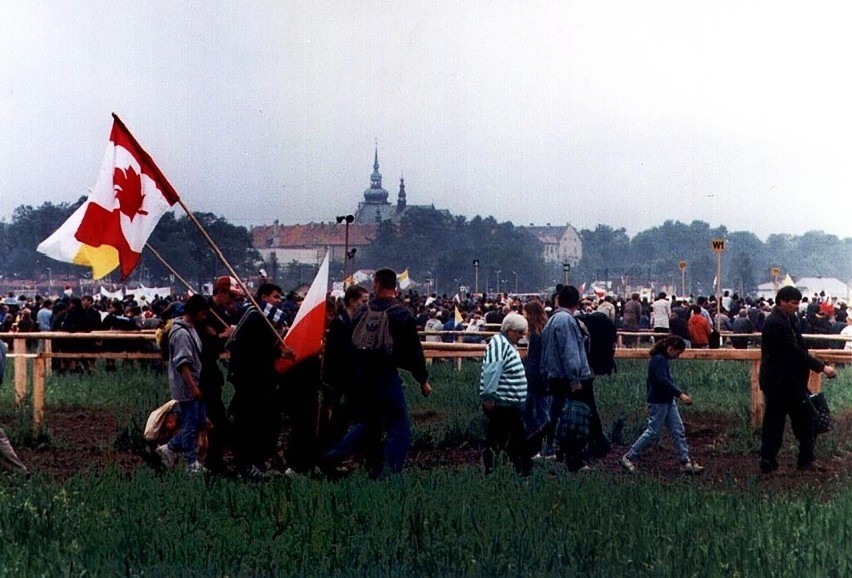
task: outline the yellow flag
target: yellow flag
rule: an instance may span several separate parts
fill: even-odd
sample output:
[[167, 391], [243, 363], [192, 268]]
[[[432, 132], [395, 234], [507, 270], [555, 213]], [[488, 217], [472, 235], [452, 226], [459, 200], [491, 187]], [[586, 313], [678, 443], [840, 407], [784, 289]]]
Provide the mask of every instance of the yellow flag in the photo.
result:
[[457, 306], [455, 306], [455, 321], [457, 325], [463, 323], [463, 318]]

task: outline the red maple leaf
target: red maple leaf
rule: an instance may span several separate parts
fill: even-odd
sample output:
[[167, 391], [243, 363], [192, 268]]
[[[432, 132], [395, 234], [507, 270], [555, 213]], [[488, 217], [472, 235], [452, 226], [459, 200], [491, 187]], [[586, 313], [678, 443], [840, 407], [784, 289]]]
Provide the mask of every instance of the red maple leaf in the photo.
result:
[[136, 172], [133, 167], [128, 167], [126, 171], [116, 167], [114, 174], [114, 183], [115, 195], [119, 202], [120, 211], [129, 217], [131, 221], [137, 214], [142, 215], [148, 215], [147, 211], [142, 210], [144, 196], [141, 189], [141, 177]]

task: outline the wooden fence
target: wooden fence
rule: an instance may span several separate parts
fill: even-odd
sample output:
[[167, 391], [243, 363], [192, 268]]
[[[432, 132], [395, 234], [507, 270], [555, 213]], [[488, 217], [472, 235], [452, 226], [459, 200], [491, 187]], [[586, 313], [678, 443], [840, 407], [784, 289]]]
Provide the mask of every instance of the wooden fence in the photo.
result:
[[[53, 352], [52, 343], [53, 339], [60, 339], [65, 343], [72, 341], [91, 341], [102, 342], [111, 340], [149, 342], [155, 339], [154, 331], [132, 332], [111, 332], [75, 333], [52, 332], [0, 334], [0, 338], [13, 341], [12, 352], [8, 355], [14, 363], [15, 400], [17, 404], [25, 404], [32, 372], [32, 383], [33, 427], [36, 431], [43, 421], [45, 404], [45, 380], [50, 371], [51, 359], [66, 359], [81, 360], [88, 359], [161, 360], [160, 352]], [[680, 358], [713, 361], [746, 361], [750, 363], [751, 408], [752, 424], [757, 428], [763, 421], [763, 401], [759, 386], [759, 371], [760, 349], [687, 349]], [[423, 341], [423, 347], [427, 362], [437, 359], [453, 359], [459, 368], [464, 359], [482, 359], [486, 343], [463, 343], [464, 337], [475, 337], [490, 338], [495, 332], [470, 333], [453, 331], [449, 332], [421, 332], [422, 337], [434, 335], [451, 335], [455, 341], [450, 343], [439, 341]], [[852, 350], [842, 349], [811, 350], [812, 354], [828, 363], [852, 364]], [[617, 346], [615, 352], [615, 359], [648, 359], [647, 347], [627, 347]], [[821, 374], [812, 373], [809, 386], [813, 394], [821, 390]], [[37, 353], [27, 352], [27, 340], [36, 340], [43, 344]], [[808, 335], [807, 339], [830, 340], [847, 340], [843, 337], [826, 335]], [[646, 332], [633, 333], [619, 333], [620, 337], [654, 337]], [[33, 370], [28, 369], [32, 360]], [[759, 337], [758, 333], [750, 337]]]

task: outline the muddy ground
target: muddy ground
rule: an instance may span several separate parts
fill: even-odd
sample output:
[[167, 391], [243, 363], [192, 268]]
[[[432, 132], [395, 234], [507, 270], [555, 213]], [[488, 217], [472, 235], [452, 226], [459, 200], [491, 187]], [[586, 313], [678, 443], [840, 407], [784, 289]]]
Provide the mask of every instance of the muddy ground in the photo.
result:
[[[827, 440], [818, 441], [821, 471], [799, 472], [795, 466], [795, 451], [787, 444], [791, 435], [788, 425], [784, 448], [779, 456], [781, 469], [770, 477], [758, 474], [756, 453], [736, 450], [731, 433], [738, 425], [714, 415], [690, 414], [685, 422], [692, 458], [707, 469], [695, 479], [699, 485], [722, 490], [764, 488], [768, 491], [813, 492], [826, 497], [852, 481], [852, 458], [851, 454], [826, 455]], [[48, 410], [45, 416], [49, 434], [37, 447], [16, 447], [20, 456], [32, 471], [60, 480], [79, 473], [94, 473], [114, 466], [127, 471], [148, 466], [137, 451], [117, 445], [117, 417], [113, 411], [93, 408], [62, 408]], [[409, 457], [409, 468], [428, 468], [480, 464], [482, 448], [469, 445], [454, 448], [436, 449], [413, 448]], [[666, 439], [659, 448], [651, 451], [638, 461], [639, 475], [666, 481], [683, 479], [674, 453]], [[593, 469], [608, 472], [616, 476], [628, 476], [619, 466], [619, 458], [628, 448], [614, 445], [610, 455], [591, 464]], [[848, 439], [852, 434], [852, 414], [836, 416], [835, 430], [827, 435]], [[434, 416], [419, 416], [415, 414], [413, 420], [432, 420]], [[560, 468], [548, 466], [554, 473], [560, 473]], [[10, 416], [0, 416], [5, 421]]]

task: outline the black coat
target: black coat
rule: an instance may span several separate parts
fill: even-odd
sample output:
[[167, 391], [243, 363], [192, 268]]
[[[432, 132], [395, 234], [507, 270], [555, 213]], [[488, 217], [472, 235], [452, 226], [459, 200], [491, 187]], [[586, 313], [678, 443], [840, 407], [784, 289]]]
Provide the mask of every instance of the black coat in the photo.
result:
[[762, 332], [761, 344], [760, 387], [763, 393], [796, 397], [808, 394], [807, 385], [810, 371], [821, 372], [825, 366], [823, 362], [809, 354], [801, 333], [794, 320], [775, 307], [766, 319]]

